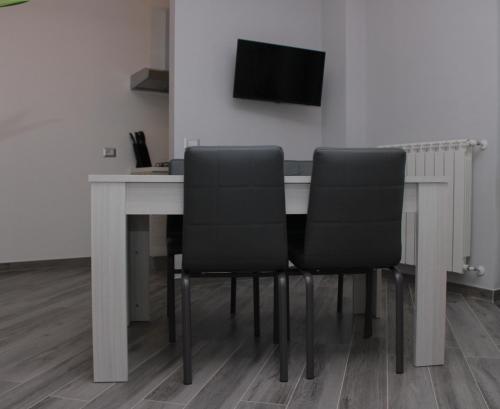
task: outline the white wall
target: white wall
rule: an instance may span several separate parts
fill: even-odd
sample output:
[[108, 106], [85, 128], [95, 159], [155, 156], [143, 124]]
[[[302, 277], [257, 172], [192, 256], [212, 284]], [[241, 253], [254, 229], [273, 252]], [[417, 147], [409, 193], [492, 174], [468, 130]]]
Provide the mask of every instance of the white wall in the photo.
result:
[[[497, 123], [499, 129], [497, 133], [497, 161], [496, 196], [495, 200], [496, 204], [494, 211], [498, 218], [500, 219], [500, 103], [498, 109], [498, 116]], [[500, 289], [500, 220], [498, 220], [497, 237], [497, 246], [494, 252], [497, 256], [497, 270], [498, 274], [495, 286], [495, 288]], [[497, 19], [498, 23], [497, 34], [498, 41], [497, 48], [497, 65], [500, 69], [500, 5], [497, 10]], [[498, 94], [500, 97], [500, 77], [497, 81], [497, 86]]]
[[[0, 257], [1, 262], [80, 257], [90, 255], [90, 198], [87, 178], [90, 173], [127, 173], [134, 164], [128, 135], [129, 130], [143, 129], [147, 136], [153, 161], [167, 160], [168, 156], [168, 96], [133, 92], [129, 91], [129, 75], [150, 63], [150, 5], [147, 1], [127, 0], [39, 0], [0, 10]], [[101, 149], [106, 146], [116, 147], [119, 155], [114, 159], [101, 158]]]
[[323, 144], [327, 146], [344, 147], [344, 146], [357, 147], [366, 145], [366, 29], [365, 0], [324, 0], [323, 19], [323, 36], [324, 46], [327, 53], [325, 69], [324, 99], [322, 121]]
[[[472, 264], [483, 264], [488, 274], [480, 279], [474, 273], [463, 276], [453, 275], [449, 279], [487, 288], [500, 288], [499, 236], [500, 232], [499, 207], [499, 102], [499, 16], [497, 0], [346, 0], [345, 48], [346, 72], [346, 100], [338, 103], [346, 103], [346, 146], [376, 146], [381, 144], [469, 138], [487, 139], [490, 144], [489, 150], [476, 154], [474, 162], [474, 178]], [[343, 54], [342, 48], [335, 48], [335, 52]]]
[[367, 32], [367, 13], [365, 5], [366, 0], [346, 0], [346, 96], [346, 144], [350, 147], [366, 147], [367, 125], [366, 117], [367, 113], [367, 104], [366, 95], [368, 83], [367, 82], [367, 46], [366, 42]]
[[324, 48], [326, 53], [324, 79], [322, 105], [322, 144], [329, 146], [335, 146], [340, 147], [346, 145], [347, 119], [347, 25], [347, 7], [346, 0], [323, 0], [323, 15], [322, 23]]
[[[282, 145], [288, 158], [308, 158], [315, 147], [323, 144], [331, 146], [375, 146], [387, 143], [466, 138], [489, 139], [490, 149], [476, 156], [474, 168], [474, 195], [472, 264], [484, 264], [488, 274], [480, 279], [473, 274], [449, 277], [453, 280], [488, 288], [500, 287], [500, 262], [499, 187], [500, 169], [498, 165], [499, 67], [498, 6], [496, 0], [245, 0], [177, 0], [171, 15], [171, 35], [175, 38], [170, 60], [174, 63], [171, 99], [171, 130], [174, 156], [183, 157], [183, 138], [200, 139], [202, 144], [244, 144], [273, 143]], [[232, 99], [232, 91], [237, 37], [321, 49], [327, 51], [322, 109]]]
[[232, 144], [236, 145], [255, 144], [275, 144], [283, 146], [286, 158], [299, 159], [311, 157], [314, 148], [322, 144], [321, 108], [237, 99], [232, 98], [237, 39], [241, 38], [313, 49], [322, 49], [322, 0], [193, 0], [187, 1], [177, 0], [171, 6], [171, 31], [174, 43], [172, 53], [173, 73], [171, 91], [171, 131], [175, 157], [183, 157], [183, 138], [200, 139], [202, 145]]
[[[171, 21], [172, 86], [170, 127], [173, 132], [171, 156], [183, 157], [183, 138], [199, 138], [203, 144], [282, 144], [287, 158], [307, 158], [322, 141], [331, 146], [374, 146], [384, 143], [470, 137], [490, 140], [490, 149], [476, 156], [474, 174], [473, 245], [472, 264], [485, 264], [488, 275], [479, 279], [470, 274], [464, 281], [486, 288], [500, 288], [500, 205], [499, 80], [498, 2], [493, 0], [207, 0], [175, 1]], [[133, 163], [127, 132], [143, 128], [148, 136], [153, 162], [168, 158], [168, 101], [166, 96], [128, 91], [129, 74], [150, 63], [150, 6], [160, 0], [141, 1], [127, 0], [37, 0], [21, 6], [1, 9], [0, 20], [0, 198], [0, 262], [89, 256], [89, 202], [88, 173], [128, 172]], [[327, 59], [323, 108], [232, 99], [232, 91], [237, 37], [327, 50]], [[102, 159], [101, 147], [117, 146], [117, 159]]]

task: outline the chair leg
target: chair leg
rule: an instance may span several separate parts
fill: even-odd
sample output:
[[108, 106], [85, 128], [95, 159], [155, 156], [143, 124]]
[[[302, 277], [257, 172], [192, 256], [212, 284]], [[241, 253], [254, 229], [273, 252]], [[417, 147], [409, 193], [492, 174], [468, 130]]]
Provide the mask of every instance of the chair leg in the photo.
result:
[[290, 308], [289, 283], [289, 277], [287, 273], [286, 275], [286, 303], [287, 323], [287, 337], [290, 342]]
[[274, 278], [274, 285], [273, 312], [273, 342], [276, 346], [279, 342], [279, 323], [278, 308], [279, 310], [278, 301], [278, 277], [275, 273]]
[[175, 301], [175, 275], [174, 254], [168, 254], [167, 259], [167, 313], [169, 336], [169, 342], [174, 343], [176, 342]]
[[259, 278], [256, 273], [253, 278], [253, 295], [254, 317], [254, 333], [255, 337], [260, 337], [260, 285]]
[[237, 285], [237, 281], [235, 276], [231, 277], [231, 290], [230, 309], [230, 313], [231, 315], [235, 315], [236, 311], [236, 299]]
[[375, 272], [371, 271], [366, 274], [366, 287], [365, 314], [364, 338], [370, 338], [372, 335], [372, 318], [373, 296], [373, 276]]
[[313, 283], [313, 276], [308, 272], [304, 274], [306, 289], [306, 379], [314, 379], [314, 299], [313, 294], [314, 290]]
[[278, 291], [279, 311], [279, 339], [280, 361], [280, 382], [288, 382], [288, 339], [287, 332], [288, 322], [286, 308], [287, 310], [286, 291], [286, 272], [280, 272], [278, 277], [279, 287]]
[[337, 313], [342, 313], [343, 305], [343, 282], [344, 276], [343, 274], [339, 274], [338, 277], [338, 287], [337, 306]]
[[404, 284], [403, 274], [396, 267], [394, 270], [396, 286], [396, 373], [400, 374], [404, 372], [404, 293], [403, 282]]
[[189, 385], [192, 384], [192, 346], [191, 323], [191, 296], [190, 279], [189, 274], [183, 273], [182, 280], [182, 306], [183, 328], [183, 380], [185, 385]]

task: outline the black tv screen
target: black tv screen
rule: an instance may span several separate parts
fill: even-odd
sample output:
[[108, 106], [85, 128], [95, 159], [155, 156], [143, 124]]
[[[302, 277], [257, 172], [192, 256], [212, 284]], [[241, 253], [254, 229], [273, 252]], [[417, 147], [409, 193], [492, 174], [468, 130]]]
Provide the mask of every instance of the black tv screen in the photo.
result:
[[238, 42], [233, 97], [239, 98], [263, 100], [308, 105], [321, 106], [321, 101], [325, 56], [323, 52], [239, 39]]

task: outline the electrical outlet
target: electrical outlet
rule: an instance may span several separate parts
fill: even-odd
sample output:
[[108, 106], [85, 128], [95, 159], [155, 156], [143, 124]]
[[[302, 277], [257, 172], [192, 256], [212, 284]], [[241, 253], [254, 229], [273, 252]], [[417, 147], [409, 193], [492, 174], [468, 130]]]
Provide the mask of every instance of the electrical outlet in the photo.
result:
[[200, 139], [192, 139], [184, 138], [184, 148], [198, 146], [200, 146]]
[[103, 148], [103, 157], [108, 158], [112, 158], [116, 157], [116, 148], [115, 148], [105, 147], [107, 148]]

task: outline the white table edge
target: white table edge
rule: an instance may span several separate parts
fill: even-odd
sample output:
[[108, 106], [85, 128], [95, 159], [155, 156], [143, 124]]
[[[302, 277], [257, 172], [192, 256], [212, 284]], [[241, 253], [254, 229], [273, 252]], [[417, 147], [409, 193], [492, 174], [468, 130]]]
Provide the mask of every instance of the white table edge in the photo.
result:
[[[87, 180], [91, 183], [183, 183], [184, 179], [184, 175], [139, 175], [117, 174], [96, 174], [94, 175], [89, 175]], [[449, 183], [449, 178], [442, 176], [409, 176], [405, 178], [405, 183]], [[285, 183], [290, 184], [297, 184], [310, 183], [312, 177], [308, 176], [285, 176]]]

